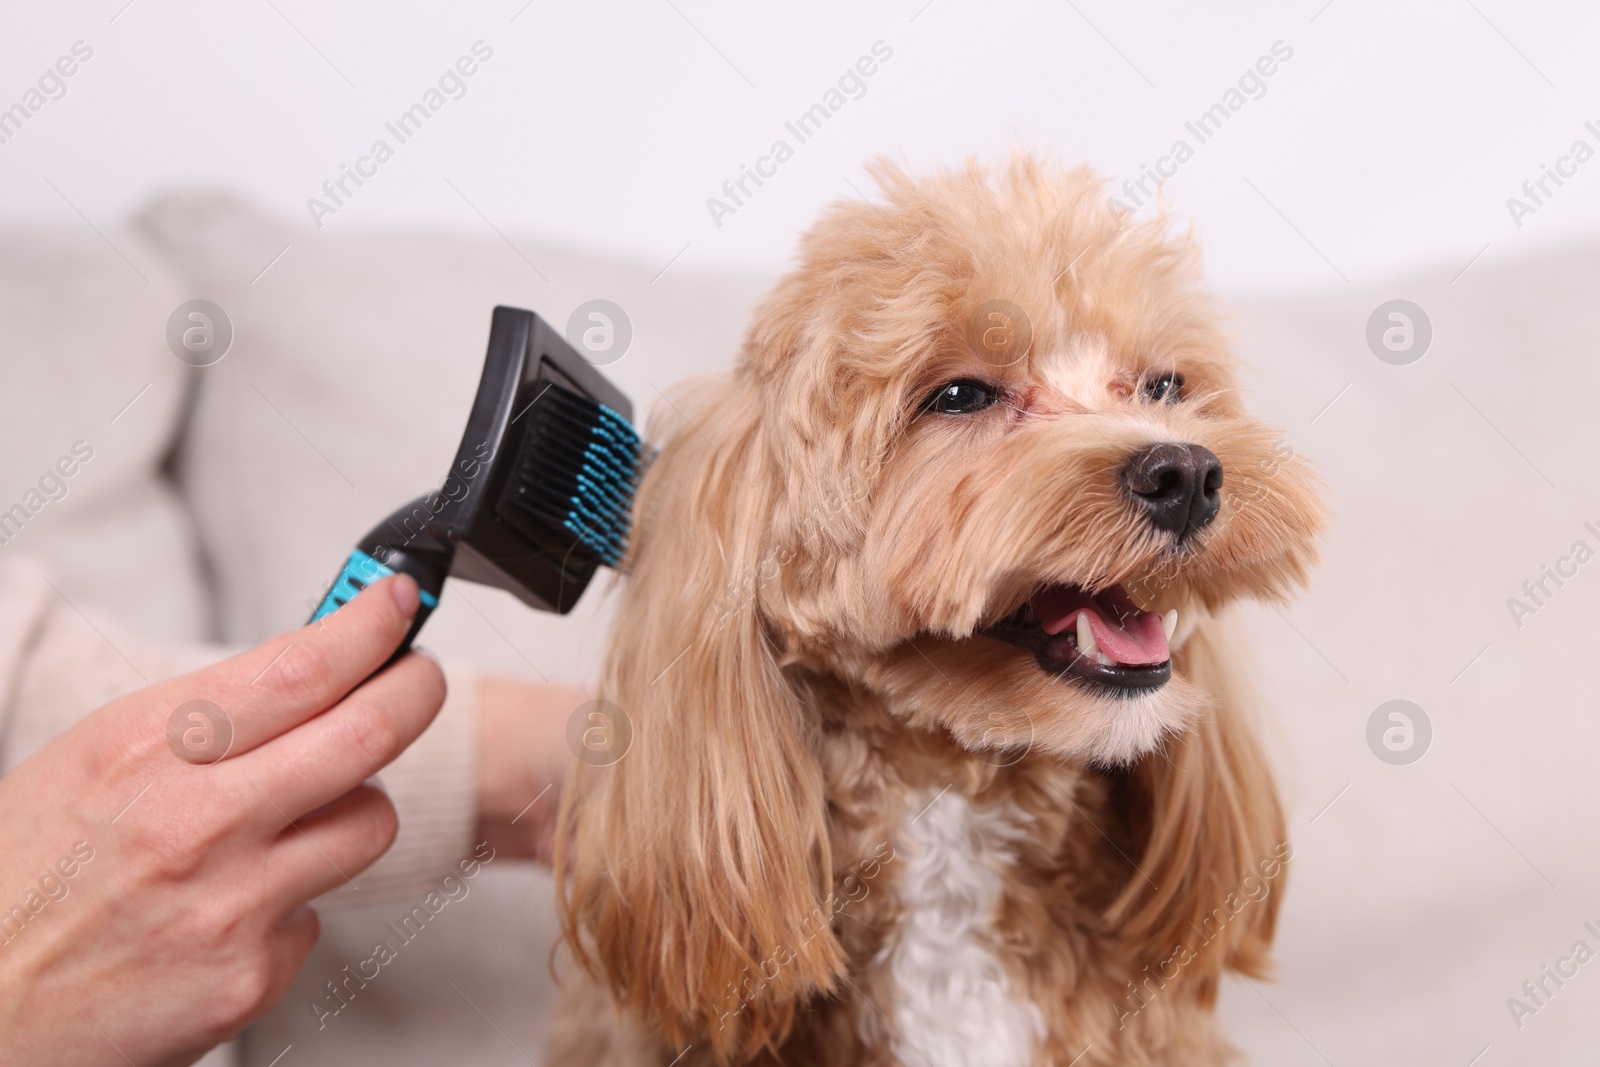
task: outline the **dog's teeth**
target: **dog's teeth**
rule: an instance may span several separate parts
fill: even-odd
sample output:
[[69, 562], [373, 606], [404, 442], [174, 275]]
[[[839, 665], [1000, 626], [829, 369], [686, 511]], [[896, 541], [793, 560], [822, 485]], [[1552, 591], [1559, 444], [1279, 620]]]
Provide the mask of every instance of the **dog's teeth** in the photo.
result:
[[1098, 662], [1104, 666], [1115, 666], [1117, 662], [1103, 653], [1097, 651], [1095, 655]]
[[1177, 611], [1173, 609], [1166, 612], [1162, 618], [1162, 628], [1166, 639], [1170, 642], [1176, 628], [1178, 617]]
[[1088, 619], [1087, 611], [1079, 613], [1076, 620], [1078, 649], [1081, 655], [1088, 656], [1098, 655], [1098, 651]]

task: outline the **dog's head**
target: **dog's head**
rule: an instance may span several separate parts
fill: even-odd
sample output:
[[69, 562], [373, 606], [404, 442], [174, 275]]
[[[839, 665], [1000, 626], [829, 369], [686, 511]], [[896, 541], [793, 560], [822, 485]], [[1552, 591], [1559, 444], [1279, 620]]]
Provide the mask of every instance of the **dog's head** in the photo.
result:
[[[1165, 221], [1130, 222], [1109, 208], [1098, 179], [1018, 160], [997, 180], [975, 168], [918, 182], [880, 166], [885, 202], [836, 205], [804, 240], [799, 263], [759, 311], [734, 374], [696, 387], [662, 412], [670, 426], [636, 510], [640, 529], [607, 674], [607, 694], [636, 721], [634, 748], [621, 763], [588, 775], [574, 847], [573, 916], [617, 990], [669, 1028], [721, 1031], [758, 1044], [784, 1031], [795, 995], [832, 983], [839, 949], [827, 935], [794, 948], [794, 924], [830, 891], [828, 844], [811, 718], [792, 681], [799, 672], [831, 674], [874, 694], [911, 725], [944, 731], [967, 749], [1021, 750], [1105, 765], [1137, 762], [1218, 700], [1186, 667], [1181, 648], [1219, 607], [1238, 597], [1282, 598], [1304, 579], [1324, 517], [1314, 477], [1275, 432], [1244, 414], [1231, 353], [1189, 239], [1170, 237]], [[754, 1006], [717, 1018], [726, 988], [780, 945], [791, 955]]]
[[742, 403], [760, 411], [756, 434], [727, 459], [767, 487], [771, 500], [736, 520], [766, 528], [764, 567], [734, 577], [731, 597], [748, 598], [789, 658], [840, 671], [891, 697], [893, 710], [943, 727], [969, 746], [1030, 743], [1061, 755], [1121, 762], [1147, 751], [1197, 710], [1203, 696], [1170, 665], [1169, 646], [1186, 637], [1202, 614], [1239, 595], [1280, 596], [1303, 579], [1323, 517], [1311, 474], [1274, 431], [1244, 414], [1229, 346], [1201, 281], [1192, 243], [1167, 239], [1162, 220], [1128, 226], [1106, 204], [1100, 184], [1085, 173], [1063, 176], [1023, 164], [997, 190], [976, 170], [918, 183], [881, 170], [888, 206], [853, 203], [834, 208], [805, 240], [801, 261], [763, 309], [746, 347]]

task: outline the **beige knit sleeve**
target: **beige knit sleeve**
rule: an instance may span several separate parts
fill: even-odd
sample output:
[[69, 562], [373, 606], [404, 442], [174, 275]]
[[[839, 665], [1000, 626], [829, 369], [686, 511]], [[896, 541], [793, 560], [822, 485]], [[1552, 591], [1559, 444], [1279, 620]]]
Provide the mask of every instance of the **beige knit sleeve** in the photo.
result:
[[[90, 604], [69, 602], [38, 558], [0, 552], [0, 774], [10, 770], [100, 705], [146, 685], [208, 666], [239, 650], [228, 647], [154, 643], [133, 636]], [[349, 885], [321, 899], [318, 907], [362, 904], [423, 889], [471, 850], [475, 811], [478, 752], [478, 677], [475, 671], [446, 665], [449, 695], [437, 719], [411, 747], [378, 777], [399, 813], [400, 832], [391, 851]]]

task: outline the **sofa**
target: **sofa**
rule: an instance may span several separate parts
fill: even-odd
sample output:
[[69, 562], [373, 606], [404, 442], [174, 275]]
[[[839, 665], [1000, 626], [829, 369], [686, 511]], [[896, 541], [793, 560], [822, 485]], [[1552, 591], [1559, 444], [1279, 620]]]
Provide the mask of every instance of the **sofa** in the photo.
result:
[[[1600, 360], [1587, 308], [1600, 285], [1600, 250], [1582, 246], [1518, 258], [1510, 251], [1397, 279], [1290, 295], [1226, 294], [1255, 405], [1327, 478], [1337, 519], [1314, 590], [1291, 606], [1240, 609], [1254, 640], [1263, 724], [1279, 764], [1294, 851], [1272, 982], [1229, 980], [1220, 1002], [1235, 1042], [1259, 1065], [1556, 1063], [1587, 1056], [1600, 998], [1600, 969], [1570, 963], [1577, 940], [1600, 949], [1600, 866], [1593, 767], [1600, 731], [1586, 668], [1600, 593], [1600, 566], [1572, 563], [1576, 541], [1600, 547], [1600, 471], [1593, 459]], [[632, 345], [606, 372], [646, 411], [671, 384], [730, 365], [751, 310], [776, 274], [766, 270], [710, 272], [606, 258], [515, 234], [313, 229], [269, 215], [225, 192], [199, 189], [162, 196], [117, 227], [9, 230], [0, 241], [0, 511], [25, 500], [59, 458], [84, 441], [94, 455], [0, 544], [47, 560], [65, 599], [146, 642], [233, 648], [301, 623], [355, 539], [384, 514], [438, 483], [451, 459], [476, 382], [493, 305], [531, 307], [559, 327], [584, 300], [614, 300], [632, 320]], [[404, 895], [345, 893], [324, 910], [324, 938], [294, 991], [217, 1061], [267, 1067], [291, 1045], [294, 1064], [537, 1063], [556, 927], [548, 875], [510, 862], [494, 865], [350, 1005], [360, 1027], [306, 1009], [344, 965], [363, 956]], [[585, 684], [595, 677], [613, 599], [599, 580], [569, 617], [536, 614], [501, 592], [453, 583], [422, 639], [451, 665]], [[177, 359], [167, 341], [172, 311], [192, 299], [213, 301], [233, 327], [229, 351], [208, 367]], [[1433, 335], [1420, 359], [1385, 361], [1367, 340], [1375, 309], [1398, 298], [1423, 308]], [[1375, 712], [1394, 699], [1422, 708], [1430, 728], [1423, 757], [1397, 764], [1368, 742]], [[403, 828], [459, 843], [465, 828], [431, 826], [421, 804], [401, 813]], [[8, 767], [42, 739], [6, 737]], [[1575, 973], [1537, 993], [1545, 966]]]

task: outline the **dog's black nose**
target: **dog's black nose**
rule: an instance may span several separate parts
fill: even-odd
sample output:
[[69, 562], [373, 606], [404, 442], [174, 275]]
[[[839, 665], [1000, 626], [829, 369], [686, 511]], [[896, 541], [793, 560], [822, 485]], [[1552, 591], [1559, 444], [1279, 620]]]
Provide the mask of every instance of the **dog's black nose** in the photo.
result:
[[1219, 491], [1223, 481], [1223, 467], [1211, 450], [1195, 444], [1162, 443], [1148, 446], [1133, 453], [1123, 471], [1123, 484], [1133, 500], [1143, 507], [1150, 522], [1157, 527], [1174, 533], [1180, 543], [1202, 529], [1214, 519], [1220, 507]]

